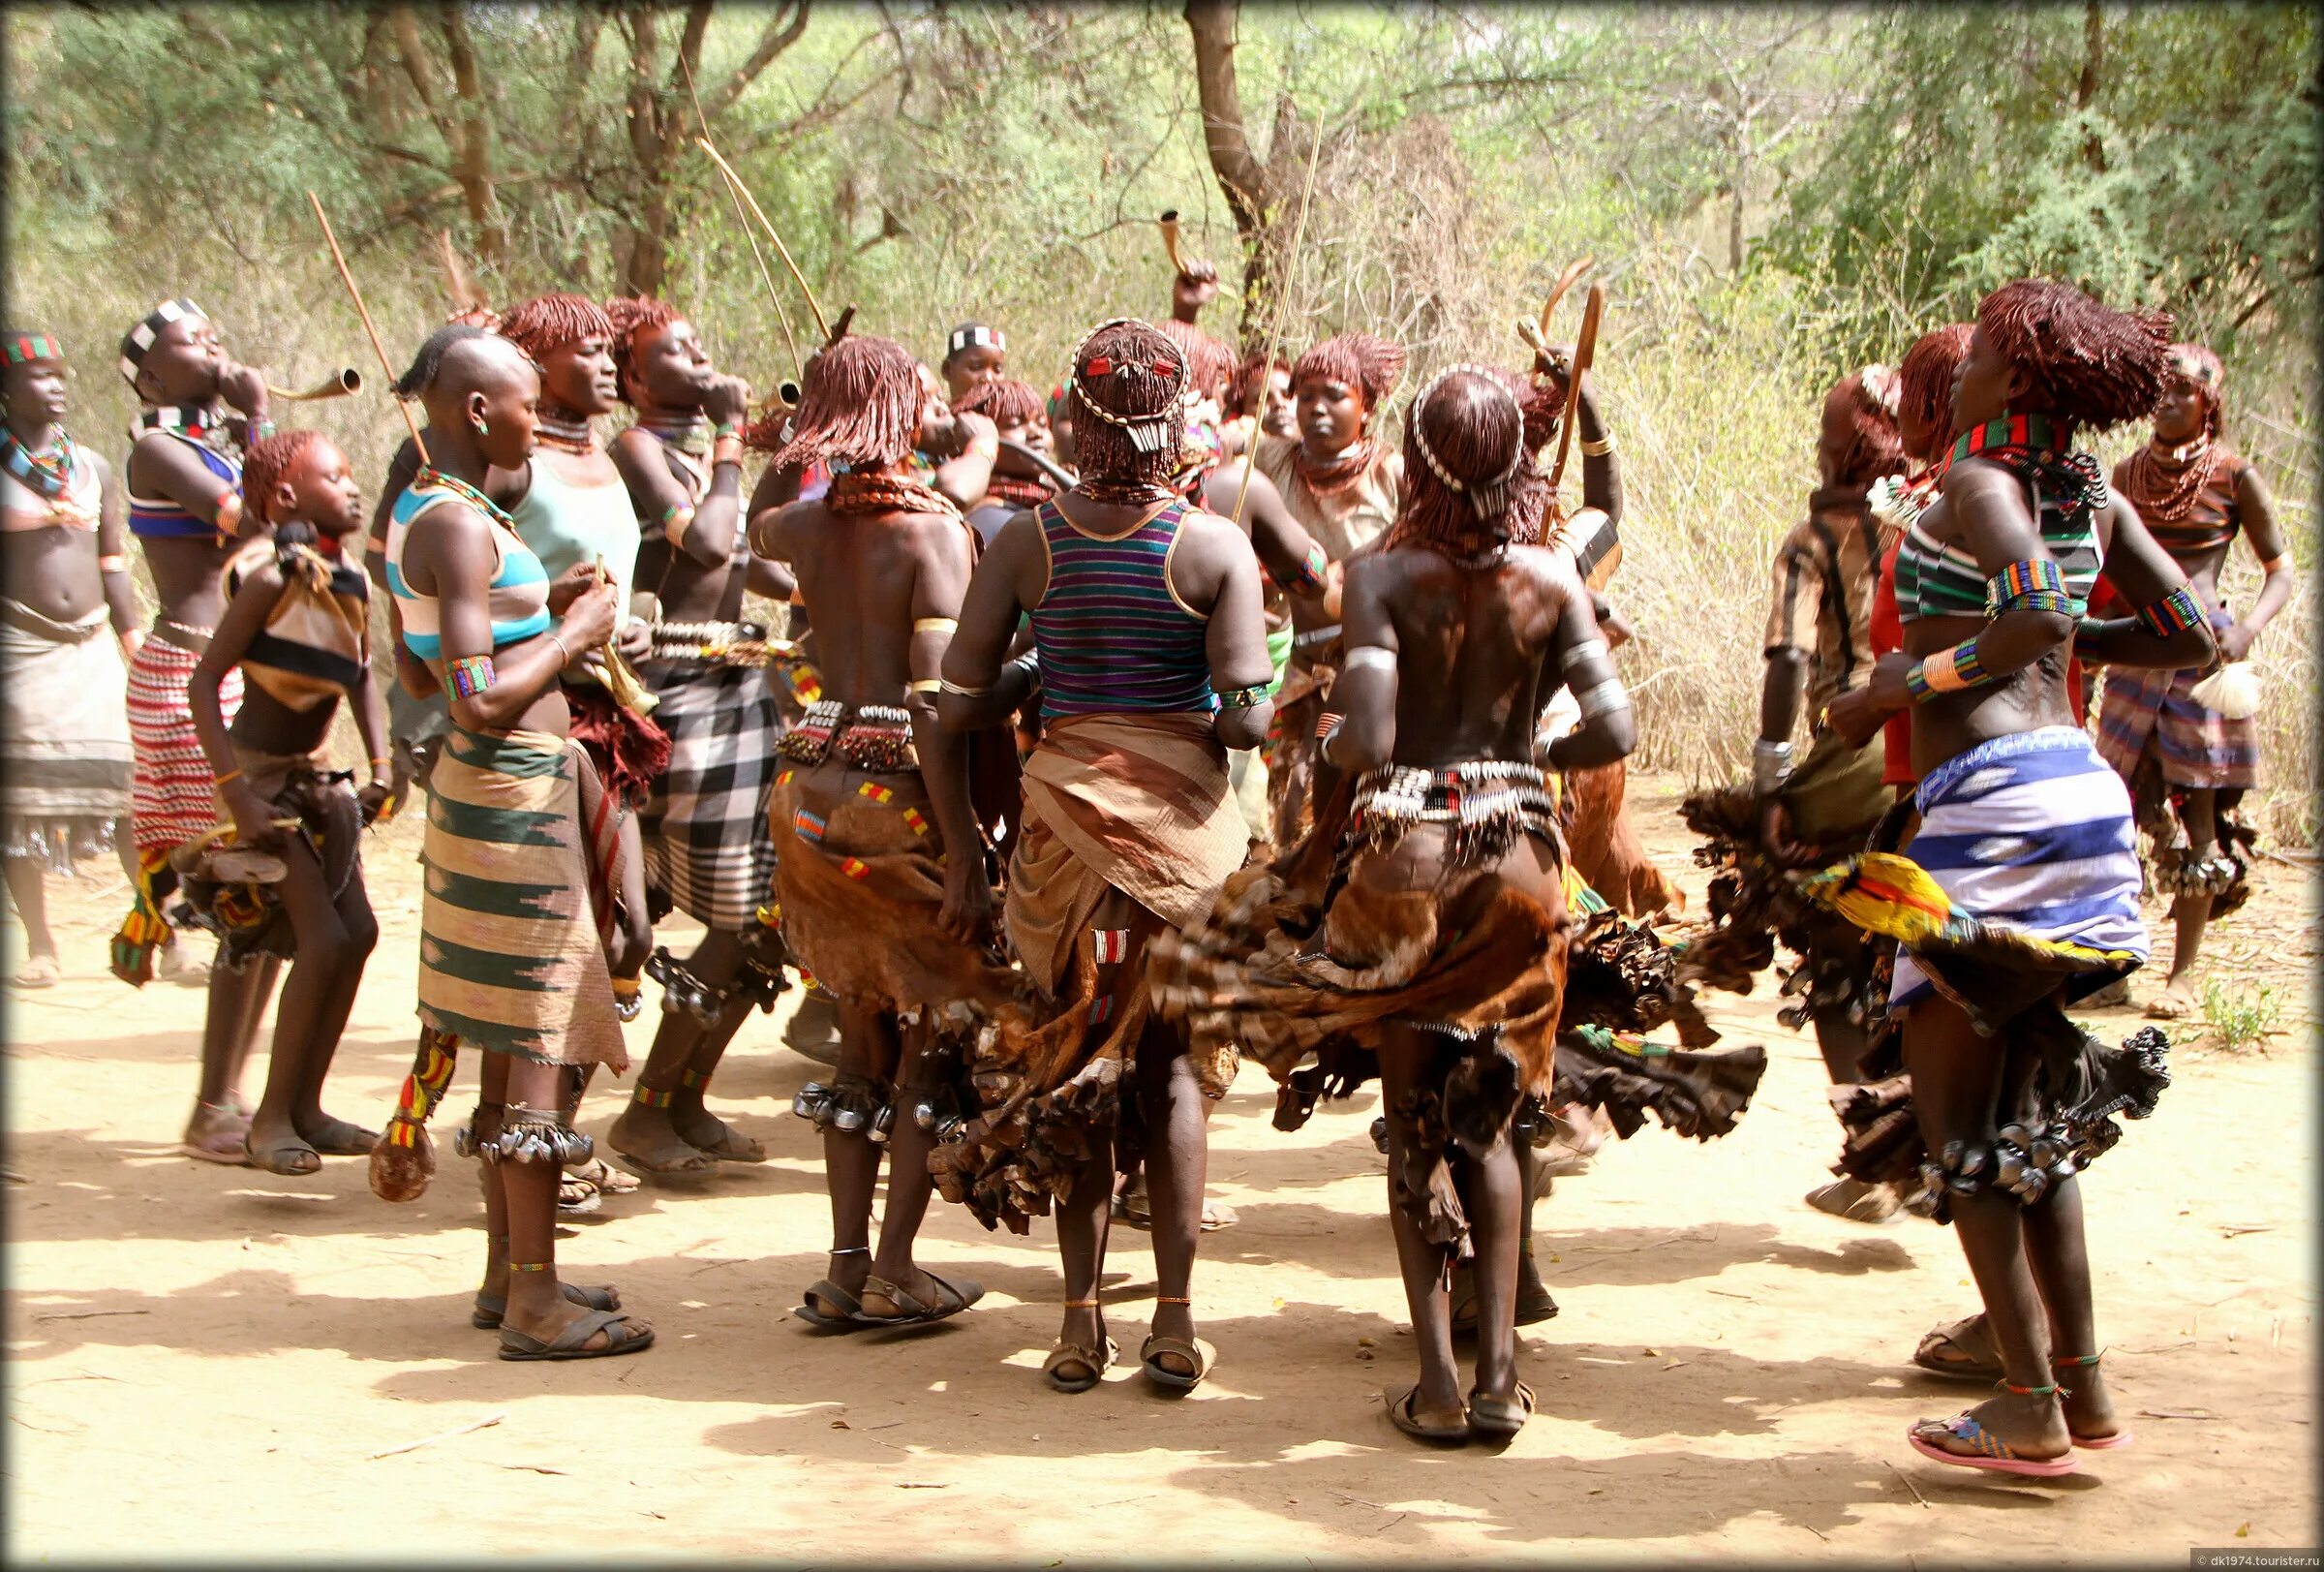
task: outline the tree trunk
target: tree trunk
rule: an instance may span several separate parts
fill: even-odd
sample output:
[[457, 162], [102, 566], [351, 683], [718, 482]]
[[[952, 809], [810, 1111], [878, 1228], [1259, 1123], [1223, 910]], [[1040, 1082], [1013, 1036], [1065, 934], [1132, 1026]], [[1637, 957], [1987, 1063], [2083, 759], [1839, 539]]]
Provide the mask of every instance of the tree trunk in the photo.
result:
[[1249, 146], [1234, 61], [1239, 0], [1189, 0], [1183, 13], [1192, 36], [1198, 95], [1203, 113], [1206, 146], [1214, 176], [1229, 206], [1244, 255], [1240, 333], [1247, 343], [1262, 331], [1261, 309], [1270, 282], [1267, 203], [1269, 172]]
[[[2086, 0], [2084, 18], [2085, 55], [2076, 90], [2076, 108], [2085, 111], [2092, 108], [2100, 83], [2104, 45], [2102, 15], [2098, 0]], [[2103, 173], [2106, 168], [2103, 145], [2095, 132], [2085, 138], [2083, 153], [2086, 164], [2093, 172]]]

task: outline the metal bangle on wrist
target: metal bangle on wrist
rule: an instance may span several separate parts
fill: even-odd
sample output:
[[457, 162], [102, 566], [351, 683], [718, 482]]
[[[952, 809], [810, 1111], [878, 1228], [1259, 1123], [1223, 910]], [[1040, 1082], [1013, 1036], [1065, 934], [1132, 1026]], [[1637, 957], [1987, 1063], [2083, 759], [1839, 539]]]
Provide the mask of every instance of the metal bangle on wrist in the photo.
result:
[[1752, 788], [1754, 797], [1764, 797], [1779, 789], [1791, 772], [1794, 746], [1789, 740], [1780, 741], [1761, 738], [1754, 741], [1752, 762]]

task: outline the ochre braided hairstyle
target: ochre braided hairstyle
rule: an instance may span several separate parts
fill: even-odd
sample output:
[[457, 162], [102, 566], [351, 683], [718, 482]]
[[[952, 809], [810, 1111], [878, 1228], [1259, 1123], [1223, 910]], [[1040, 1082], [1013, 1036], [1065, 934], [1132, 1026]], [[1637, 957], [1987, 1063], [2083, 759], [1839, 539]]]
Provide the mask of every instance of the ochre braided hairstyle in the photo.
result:
[[[1405, 478], [1402, 504], [1389, 546], [1417, 545], [1455, 555], [1474, 555], [1502, 544], [1536, 544], [1543, 539], [1548, 499], [1547, 481], [1536, 466], [1519, 403], [1523, 385], [1517, 378], [1495, 369], [1464, 366], [1448, 373], [1422, 392], [1406, 420], [1404, 442]], [[1506, 505], [1483, 517], [1478, 511], [1475, 487], [1491, 488], [1502, 477]], [[1436, 472], [1438, 465], [1464, 487], [1454, 490]]]
[[1401, 347], [1367, 333], [1357, 332], [1333, 336], [1308, 350], [1292, 368], [1292, 387], [1294, 392], [1309, 379], [1321, 377], [1359, 388], [1365, 407], [1364, 430], [1368, 431], [1371, 417], [1394, 388], [1406, 365], [1407, 354]]
[[312, 428], [281, 432], [252, 443], [245, 454], [240, 486], [246, 513], [263, 523], [275, 523], [268, 509], [274, 488], [324, 434]]
[[501, 321], [497, 331], [518, 347], [537, 365], [544, 364], [549, 355], [565, 346], [592, 336], [604, 338], [610, 343], [614, 336], [613, 321], [605, 309], [587, 297], [566, 293], [542, 294], [510, 308]]
[[1223, 402], [1229, 393], [1238, 368], [1235, 354], [1229, 346], [1194, 324], [1173, 319], [1156, 324], [1158, 330], [1177, 345], [1186, 357], [1192, 376], [1192, 389], [1197, 398], [1208, 397]]
[[1279, 370], [1288, 378], [1293, 367], [1278, 355], [1269, 363], [1263, 352], [1255, 352], [1239, 361], [1225, 403], [1226, 414], [1235, 417], [1257, 413], [1255, 400], [1245, 395], [1246, 385], [1251, 385], [1254, 392], [1265, 384], [1253, 384], [1254, 376], [1263, 364], [1269, 365], [1270, 371]]
[[[1147, 323], [1126, 320], [1101, 326], [1083, 343], [1073, 366], [1078, 385], [1069, 387], [1069, 399], [1138, 423], [1171, 413], [1190, 385], [1185, 354], [1172, 338]], [[1152, 452], [1140, 450], [1127, 432], [1089, 410], [1080, 410], [1073, 420], [1077, 466], [1085, 481], [1164, 485], [1179, 465], [1181, 448], [1176, 431]], [[1103, 363], [1110, 369], [1093, 375], [1091, 366]]]
[[980, 382], [965, 392], [953, 406], [956, 411], [982, 414], [999, 426], [1024, 425], [1047, 418], [1048, 407], [1041, 393], [1030, 385], [1020, 380], [1003, 378]]
[[2207, 438], [2216, 438], [2218, 433], [2222, 412], [2223, 368], [2218, 356], [2206, 346], [2190, 342], [2171, 344], [2168, 350], [2165, 384], [2180, 378], [2193, 385], [2203, 398], [2205, 406], [2204, 431]]
[[1836, 486], [1859, 491], [1883, 476], [1902, 474], [1906, 466], [1897, 412], [1899, 393], [1897, 372], [1882, 365], [1852, 372], [1835, 385], [1831, 392], [1843, 395], [1850, 412], [1852, 440], [1834, 476]]
[[1980, 303], [1975, 322], [1997, 353], [2028, 374], [2042, 406], [2068, 428], [2100, 431], [2151, 413], [2162, 388], [2172, 324], [2167, 314], [2115, 311], [2069, 285], [2040, 280], [2019, 280], [1991, 293]]
[[1952, 435], [1951, 385], [1961, 361], [1966, 356], [1973, 326], [1969, 323], [1953, 323], [1938, 328], [1917, 339], [1905, 355], [1898, 369], [1900, 387], [1898, 420], [1900, 433], [1913, 425], [1928, 433], [1930, 451], [1911, 456], [1926, 462], [1943, 452]]
[[880, 336], [848, 334], [821, 351], [807, 364], [800, 404], [792, 418], [792, 438], [770, 460], [776, 468], [838, 461], [853, 466], [886, 466], [910, 454], [919, 431], [925, 397], [916, 359], [901, 343]]
[[634, 352], [640, 336], [683, 319], [668, 303], [649, 297], [620, 296], [606, 302], [604, 309], [611, 331], [611, 347], [619, 393], [626, 402], [631, 402], [628, 385], [635, 368]]

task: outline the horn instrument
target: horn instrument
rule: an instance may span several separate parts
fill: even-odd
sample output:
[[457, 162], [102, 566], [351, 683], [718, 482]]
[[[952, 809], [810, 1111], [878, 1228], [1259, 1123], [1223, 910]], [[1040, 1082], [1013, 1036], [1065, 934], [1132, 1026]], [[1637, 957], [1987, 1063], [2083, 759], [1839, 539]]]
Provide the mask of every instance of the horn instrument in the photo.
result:
[[271, 398], [287, 401], [313, 401], [339, 397], [360, 392], [364, 381], [358, 368], [347, 367], [327, 377], [311, 388], [303, 391], [290, 391], [267, 383], [267, 391]]
[[1177, 276], [1183, 277], [1190, 276], [1187, 262], [1181, 252], [1178, 212], [1174, 207], [1161, 213], [1158, 223], [1166, 252]]
[[1062, 489], [1070, 489], [1078, 482], [1075, 474], [1034, 449], [1011, 439], [999, 439], [999, 448], [1034, 465], [1049, 478]]

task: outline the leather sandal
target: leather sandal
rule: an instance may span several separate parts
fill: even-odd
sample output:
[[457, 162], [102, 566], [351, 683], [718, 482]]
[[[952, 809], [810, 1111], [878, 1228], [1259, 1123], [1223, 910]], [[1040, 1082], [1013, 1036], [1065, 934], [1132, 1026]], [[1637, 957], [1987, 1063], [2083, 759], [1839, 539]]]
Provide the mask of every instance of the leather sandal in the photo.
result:
[[[561, 1284], [563, 1296], [569, 1302], [594, 1310], [610, 1310], [620, 1309], [619, 1291], [611, 1285], [589, 1287], [571, 1284]], [[506, 1301], [505, 1295], [490, 1295], [480, 1292], [474, 1298], [471, 1325], [476, 1329], [489, 1330], [500, 1328], [505, 1317]]]
[[[1987, 1383], [2001, 1378], [2004, 1373], [1987, 1333], [1985, 1315], [1982, 1311], [1934, 1329], [1924, 1336], [1913, 1356], [1913, 1364], [1920, 1369], [1946, 1378]], [[1965, 1357], [1948, 1359], [1940, 1357], [1949, 1347]]]
[[[1054, 1347], [1044, 1363], [1042, 1372], [1055, 1390], [1069, 1394], [1085, 1392], [1096, 1386], [1113, 1364], [1118, 1352], [1118, 1344], [1110, 1336], [1104, 1338], [1102, 1349], [1061, 1341]], [[1087, 1373], [1078, 1376], [1067, 1376], [1059, 1373], [1065, 1366], [1079, 1364]]]
[[1440, 1446], [1464, 1446], [1472, 1434], [1466, 1412], [1457, 1426], [1425, 1426], [1416, 1418], [1414, 1406], [1420, 1385], [1416, 1383], [1400, 1394], [1383, 1391], [1382, 1395], [1391, 1423], [1405, 1434]]
[[1476, 1434], [1488, 1439], [1504, 1441], [1514, 1437], [1535, 1410], [1537, 1398], [1530, 1386], [1520, 1380], [1515, 1383], [1514, 1400], [1483, 1398], [1475, 1388], [1469, 1393], [1466, 1410], [1469, 1427]]
[[[1149, 1382], [1168, 1391], [1180, 1393], [1193, 1390], [1207, 1375], [1215, 1363], [1216, 1351], [1213, 1345], [1199, 1338], [1188, 1340], [1153, 1333], [1144, 1341], [1140, 1351], [1143, 1372]], [[1156, 1362], [1165, 1355], [1185, 1359], [1194, 1368], [1191, 1375], [1169, 1369]]]
[[[545, 1341], [512, 1328], [503, 1326], [500, 1358], [509, 1361], [561, 1361], [619, 1356], [641, 1351], [652, 1345], [656, 1336], [650, 1329], [638, 1332], [621, 1311], [606, 1310], [588, 1311], [561, 1329], [553, 1339]], [[601, 1331], [608, 1340], [604, 1347], [589, 1348], [582, 1345]]]
[[874, 1273], [868, 1276], [862, 1297], [879, 1296], [899, 1308], [896, 1314], [877, 1314], [858, 1307], [851, 1319], [869, 1326], [899, 1326], [932, 1324], [959, 1313], [982, 1299], [985, 1289], [969, 1279], [956, 1282], [933, 1272], [921, 1269], [939, 1290], [934, 1303], [926, 1303], [904, 1289]]

